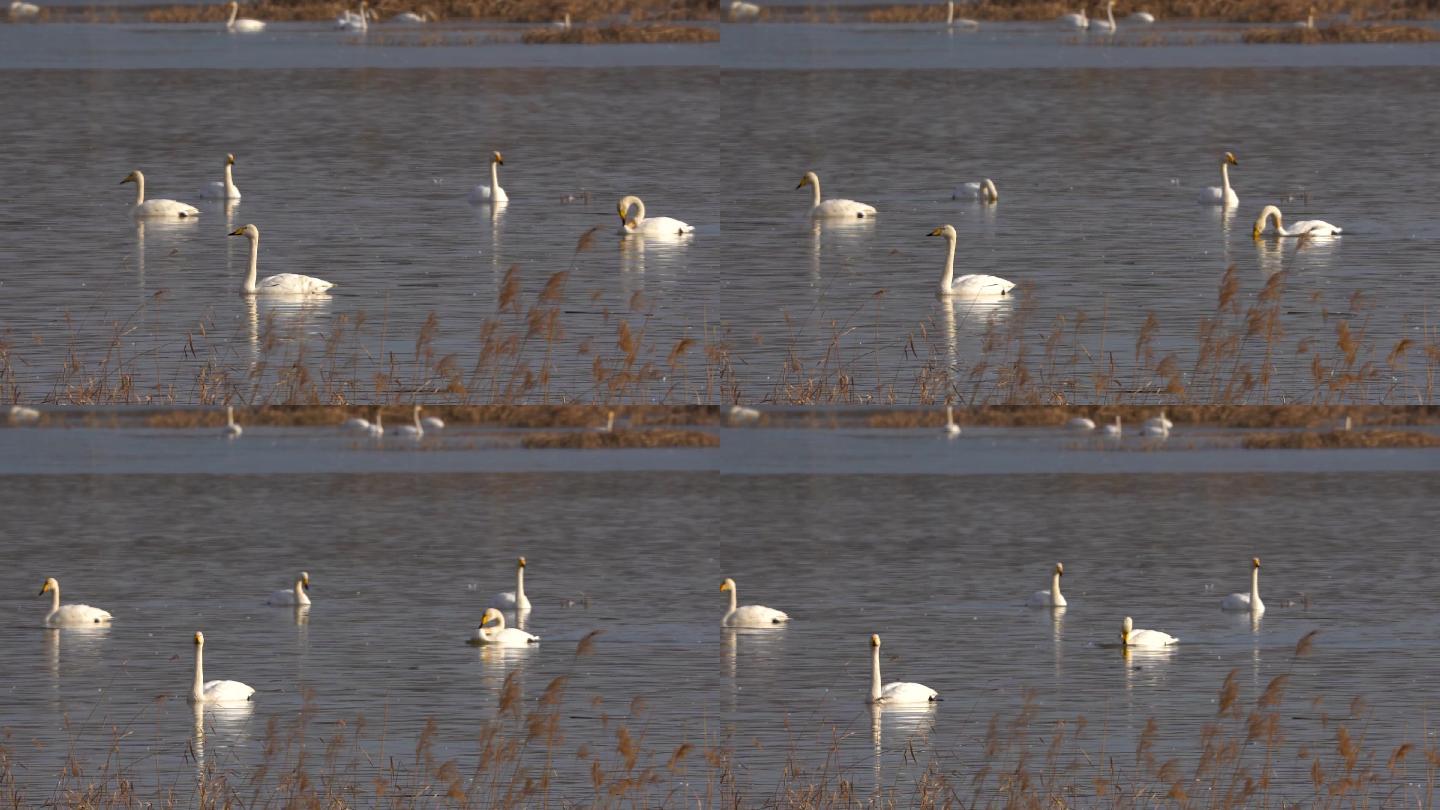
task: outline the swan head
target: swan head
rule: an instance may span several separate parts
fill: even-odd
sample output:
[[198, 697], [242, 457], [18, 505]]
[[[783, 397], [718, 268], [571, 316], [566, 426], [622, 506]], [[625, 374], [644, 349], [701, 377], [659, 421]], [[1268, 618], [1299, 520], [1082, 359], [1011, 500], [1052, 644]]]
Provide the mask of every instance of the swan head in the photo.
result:
[[730, 591], [734, 591], [736, 587], [734, 580], [730, 578], [724, 579], [719, 588], [720, 592]]
[[39, 595], [44, 595], [54, 590], [58, 590], [58, 581], [53, 578], [47, 578], [42, 585], [42, 589], [40, 590]]
[[483, 628], [489, 623], [493, 621], [498, 621], [503, 623], [503, 614], [498, 610], [494, 608], [488, 608], [481, 617], [480, 627]]
[[244, 236], [253, 240], [259, 238], [259, 229], [253, 224], [247, 224], [229, 233], [229, 236]]
[[631, 227], [629, 212], [632, 207], [640, 205], [641, 203], [640, 199], [633, 195], [627, 195], [619, 200], [617, 204], [617, 211], [622, 222], [627, 227]]
[[496, 164], [500, 165], [504, 165], [503, 157], [499, 151], [493, 151], [492, 154], [491, 161]]
[[198, 631], [194, 633], [194, 644], [198, 647], [204, 646], [204, 637], [202, 632]]
[[518, 563], [517, 565], [518, 569], [525, 569], [527, 562], [525, 556], [518, 557]]
[[1121, 639], [1122, 645], [1129, 645], [1129, 637], [1133, 630], [1133, 619], [1127, 615], [1122, 622]]
[[[227, 153], [226, 164], [228, 166], [233, 166], [235, 163], [235, 157], [232, 153]], [[237, 4], [232, 0], [231, 6], [233, 6]]]
[[874, 648], [879, 648], [881, 645], [881, 640], [878, 634], [872, 634], [870, 641], [870, 645]]
[[1283, 221], [1281, 211], [1277, 206], [1271, 205], [1267, 205], [1262, 210], [1253, 227], [1252, 234], [1252, 238], [1258, 239], [1264, 231], [1270, 217], [1273, 215], [1276, 221], [1277, 230], [1282, 227]]
[[1224, 154], [1222, 162], [1225, 164], [1238, 166], [1238, 161], [1233, 152], [1227, 152]]
[[129, 173], [119, 184], [123, 184], [133, 182], [139, 182], [143, 179], [143, 175], [138, 169]]
[[818, 185], [818, 175], [812, 171], [807, 171], [800, 181], [796, 186], [796, 190], [798, 190], [812, 184]]
[[943, 236], [951, 241], [957, 239], [957, 233], [951, 225], [947, 224], [936, 228], [927, 235], [932, 237]]
[[1059, 576], [1063, 576], [1064, 572], [1063, 562], [1057, 562], [1055, 566], [1054, 571], [1055, 575]]
[[304, 590], [308, 591], [310, 586], [310, 578], [308, 572], [301, 571], [299, 582]]
[[1260, 558], [1256, 557], [1252, 557], [1252, 569], [1257, 569], [1261, 568], [1261, 563]]
[[993, 203], [998, 201], [999, 197], [997, 187], [991, 178], [983, 178], [982, 183], [984, 190], [984, 195]]

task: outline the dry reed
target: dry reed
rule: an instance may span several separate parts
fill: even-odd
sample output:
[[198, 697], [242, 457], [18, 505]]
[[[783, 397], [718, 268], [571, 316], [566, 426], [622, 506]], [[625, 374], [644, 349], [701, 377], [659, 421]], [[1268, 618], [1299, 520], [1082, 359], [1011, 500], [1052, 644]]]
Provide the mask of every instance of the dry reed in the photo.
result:
[[1313, 28], [1270, 28], [1247, 31], [1243, 34], [1242, 42], [1254, 44], [1322, 44], [1347, 43], [1416, 43], [1440, 41], [1440, 31], [1424, 27], [1400, 25], [1363, 25], [1342, 23]]
[[648, 24], [642, 25], [610, 24], [605, 26], [538, 29], [525, 32], [521, 40], [527, 44], [574, 44], [583, 45], [606, 44], [698, 43], [718, 42], [721, 37], [716, 29], [706, 27]]
[[1250, 449], [1362, 449], [1385, 448], [1423, 448], [1440, 447], [1440, 435], [1408, 431], [1360, 430], [1320, 432], [1269, 433], [1247, 436], [1243, 441], [1243, 447]]
[[608, 449], [631, 448], [712, 448], [721, 446], [719, 438], [713, 434], [701, 431], [673, 430], [638, 430], [582, 431], [555, 433], [538, 433], [525, 436], [522, 440], [522, 446], [531, 449]]

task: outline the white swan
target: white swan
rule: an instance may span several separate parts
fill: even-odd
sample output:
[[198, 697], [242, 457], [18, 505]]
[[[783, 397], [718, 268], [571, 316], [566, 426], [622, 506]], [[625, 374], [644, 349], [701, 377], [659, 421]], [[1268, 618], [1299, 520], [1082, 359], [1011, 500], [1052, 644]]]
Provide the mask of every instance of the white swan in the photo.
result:
[[971, 298], [1006, 296], [1015, 287], [1014, 283], [1000, 277], [978, 274], [968, 274], [954, 278], [954, 260], [958, 236], [953, 226], [947, 224], [930, 232], [929, 236], [943, 236], [947, 242], [947, 257], [943, 274], [938, 289], [938, 295]]
[[734, 579], [726, 578], [719, 587], [721, 592], [729, 591], [729, 608], [722, 618], [721, 627], [759, 628], [780, 625], [790, 620], [786, 613], [763, 606], [751, 605], [737, 607], [738, 596]]
[[1084, 30], [1089, 28], [1090, 22], [1084, 10], [1078, 13], [1071, 13], [1062, 15], [1059, 20], [1062, 24], [1074, 29]]
[[346, 420], [342, 425], [342, 429], [357, 432], [369, 432], [371, 425], [370, 421], [362, 417], [353, 417]]
[[1149, 428], [1159, 428], [1168, 431], [1174, 428], [1174, 423], [1166, 417], [1165, 410], [1162, 408], [1159, 416], [1148, 419], [1143, 423], [1144, 427]]
[[237, 18], [239, 8], [237, 0], [232, 0], [229, 4], [230, 15], [226, 25], [227, 31], [237, 33], [260, 33], [266, 28], [266, 22], [249, 18]]
[[241, 199], [241, 193], [233, 181], [233, 167], [236, 159], [233, 154], [227, 154], [224, 170], [224, 181], [212, 181], [203, 186], [199, 193], [200, 198], [211, 199], [222, 199], [237, 200]]
[[490, 159], [490, 182], [486, 184], [479, 184], [473, 187], [469, 195], [469, 201], [473, 204], [487, 203], [494, 202], [499, 203], [508, 202], [508, 195], [499, 184], [498, 175], [498, 167], [504, 164], [503, 158], [500, 152], [494, 151]]
[[[635, 234], [650, 236], [673, 236], [694, 232], [694, 227], [677, 219], [666, 217], [647, 217], [644, 203], [638, 196], [628, 195], [619, 200], [617, 208], [622, 224], [618, 233], [622, 235]], [[631, 215], [632, 207], [636, 213]]]
[[1093, 431], [1096, 426], [1095, 422], [1089, 418], [1081, 417], [1073, 417], [1067, 423], [1067, 428], [1071, 430], [1080, 431]]
[[428, 11], [423, 11], [419, 13], [411, 12], [406, 11], [398, 14], [392, 17], [392, 22], [411, 25], [422, 25], [433, 19]]
[[1141, 435], [1149, 438], [1168, 439], [1171, 429], [1164, 424], [1151, 421], [1146, 423], [1141, 430]]
[[1315, 29], [1315, 7], [1311, 6], [1308, 11], [1307, 19], [1304, 21], [1297, 21], [1292, 23], [1291, 27], [1301, 29]]
[[109, 612], [88, 605], [80, 604], [60, 605], [60, 586], [55, 578], [48, 578], [43, 584], [39, 595], [52, 594], [52, 606], [45, 618], [45, 626], [50, 627], [75, 627], [109, 623], [113, 617]]
[[1028, 607], [1064, 607], [1068, 604], [1061, 592], [1060, 585], [1064, 571], [1063, 563], [1057, 562], [1052, 572], [1051, 585], [1048, 590], [1038, 590], [1033, 592], [1026, 603]]
[[1149, 24], [1153, 24], [1156, 20], [1153, 14], [1143, 11], [1137, 11], [1129, 15], [1128, 19], [1138, 23]]
[[258, 251], [260, 232], [254, 224], [248, 224], [228, 234], [232, 236], [246, 236], [250, 242], [250, 256], [247, 276], [241, 291], [243, 295], [316, 295], [325, 294], [335, 284], [313, 277], [290, 273], [284, 273], [268, 276], [257, 283]]
[[438, 417], [430, 416], [426, 416], [421, 419], [421, 423], [422, 427], [428, 430], [440, 430], [445, 428], [445, 422]]
[[337, 29], [355, 32], [363, 32], [368, 30], [369, 11], [366, 2], [361, 1], [359, 14], [346, 10], [336, 19], [335, 25]]
[[944, 427], [944, 431], [947, 437], [952, 438], [960, 436], [962, 431], [959, 425], [954, 422], [953, 415], [953, 406], [947, 404], [946, 409], [946, 423]]
[[947, 16], [946, 23], [947, 27], [956, 27], [974, 30], [979, 28], [979, 22], [973, 19], [955, 17], [955, 5], [954, 0], [947, 0]]
[[761, 8], [759, 5], [741, 0], [733, 0], [729, 3], [728, 10], [730, 19], [735, 20], [758, 18]]
[[871, 635], [872, 658], [872, 683], [867, 703], [889, 705], [930, 705], [939, 699], [938, 692], [922, 684], [911, 682], [893, 682], [882, 685], [880, 666], [880, 652], [881, 640], [877, 633]]
[[527, 611], [531, 609], [531, 603], [525, 593], [524, 586], [524, 574], [527, 563], [526, 558], [522, 556], [517, 560], [516, 579], [516, 587], [515, 591], [498, 593], [492, 598], [489, 604], [491, 608]]
[[1179, 639], [1163, 632], [1144, 629], [1137, 630], [1133, 628], [1133, 619], [1127, 615], [1122, 622], [1121, 643], [1123, 647], [1146, 649], [1160, 649], [1178, 643]]
[[1091, 22], [1088, 29], [1102, 33], [1114, 33], [1117, 29], [1113, 13], [1114, 4], [1114, 0], [1108, 0], [1106, 7], [1106, 19], [1097, 19]]
[[1103, 431], [1104, 436], [1108, 438], [1121, 438], [1123, 434], [1122, 427], [1121, 417], [1116, 415], [1113, 422], [1104, 426]]
[[186, 218], [199, 216], [200, 211], [193, 206], [170, 199], [145, 200], [145, 180], [142, 172], [136, 169], [124, 178], [120, 184], [133, 182], [137, 185], [136, 200], [131, 210], [134, 217], [151, 217]]
[[569, 12], [566, 12], [561, 20], [555, 21], [550, 24], [552, 28], [567, 31], [571, 30], [572, 26], [571, 16]]
[[1266, 229], [1269, 219], [1273, 217], [1275, 230], [1278, 236], [1289, 237], [1299, 236], [1326, 237], [1342, 234], [1342, 228], [1321, 220], [1304, 220], [1293, 223], [1288, 229], [1283, 224], [1283, 214], [1277, 206], [1267, 205], [1262, 210], [1254, 225], [1252, 234], [1257, 240]]
[[[516, 628], [506, 628], [503, 613], [495, 608], [488, 608], [483, 615], [481, 622], [473, 637], [473, 642], [483, 645], [492, 645], [506, 647], [525, 647], [539, 642], [541, 638]], [[487, 628], [486, 624], [493, 620], [496, 624]]]
[[423, 438], [424, 430], [420, 417], [421, 406], [416, 404], [413, 408], [413, 423], [409, 425], [400, 425], [392, 428], [387, 432], [391, 435], [417, 439]]
[[194, 678], [189, 701], [193, 703], [203, 703], [208, 704], [245, 702], [252, 699], [256, 689], [238, 681], [222, 680], [204, 681], [203, 672], [203, 654], [204, 638], [203, 633], [197, 631], [194, 636], [195, 652]]
[[368, 426], [367, 431], [368, 435], [372, 438], [383, 438], [385, 432], [382, 421], [382, 409], [377, 407], [374, 421]]
[[1226, 596], [1221, 603], [1221, 609], [1228, 611], [1248, 611], [1254, 614], [1264, 613], [1265, 607], [1260, 598], [1258, 580], [1261, 563], [1259, 557], [1253, 557], [1251, 563], [1251, 581], [1249, 593], [1233, 593]]
[[812, 203], [808, 214], [813, 218], [865, 218], [874, 217], [877, 212], [873, 206], [848, 199], [835, 199], [823, 200], [819, 178], [815, 172], [808, 170], [796, 187], [797, 190], [809, 186], [813, 187]]
[[226, 409], [227, 417], [227, 424], [222, 430], [222, 435], [228, 438], [237, 438], [241, 436], [243, 432], [242, 426], [236, 423], [233, 416], [233, 406], [227, 405]]
[[963, 183], [955, 187], [952, 193], [952, 199], [961, 199], [978, 200], [982, 202], [992, 204], [998, 202], [998, 191], [993, 181], [989, 178], [984, 178], [980, 181]]
[[40, 11], [40, 6], [20, 0], [13, 0], [9, 7], [9, 14], [12, 19], [32, 18], [38, 15]]
[[1233, 165], [1238, 166], [1238, 162], [1233, 152], [1225, 152], [1220, 163], [1222, 179], [1222, 185], [1218, 187], [1207, 187], [1202, 190], [1197, 202], [1204, 205], [1218, 205], [1227, 208], [1232, 208], [1238, 206], [1239, 202], [1238, 196], [1231, 186], [1228, 174], [1228, 166]]
[[266, 604], [274, 606], [307, 606], [312, 604], [307, 592], [310, 585], [310, 578], [307, 572], [302, 571], [292, 588], [275, 590], [268, 598]]
[[10, 422], [16, 424], [26, 424], [38, 422], [42, 413], [36, 409], [18, 405], [13, 405], [8, 408], [7, 417]]
[[737, 405], [729, 406], [726, 414], [728, 422], [733, 425], [750, 424], [756, 424], [760, 419], [762, 414], [758, 409]]

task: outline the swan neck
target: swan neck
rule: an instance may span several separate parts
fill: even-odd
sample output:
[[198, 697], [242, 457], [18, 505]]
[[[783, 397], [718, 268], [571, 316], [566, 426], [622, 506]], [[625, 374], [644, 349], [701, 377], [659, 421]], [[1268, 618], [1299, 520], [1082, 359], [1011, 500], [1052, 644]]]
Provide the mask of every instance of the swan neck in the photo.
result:
[[822, 193], [819, 179], [817, 177], [812, 180], [812, 188], [813, 192], [812, 201], [813, 199], [812, 207], [819, 207], [822, 201]]
[[256, 234], [250, 236], [250, 248], [249, 265], [245, 283], [242, 292], [254, 294], [257, 290], [256, 285], [258, 266], [258, 248], [259, 236]]
[[1061, 574], [1057, 572], [1052, 574], [1051, 594], [1052, 604], [1058, 604], [1061, 597]]
[[199, 702], [203, 699], [203, 645], [197, 644], [195, 647], [195, 658], [194, 677], [191, 695], [194, 701]]
[[1113, 30], [1116, 26], [1115, 19], [1113, 13], [1113, 2], [1111, 3], [1107, 3], [1107, 18], [1109, 23], [1109, 27]]
[[59, 586], [57, 585], [51, 590], [52, 598], [51, 614], [58, 612], [61, 602]]
[[1252, 568], [1251, 584], [1250, 589], [1250, 603], [1253, 610], [1259, 603], [1260, 598], [1258, 581], [1259, 577], [1259, 568]]
[[737, 610], [738, 602], [738, 596], [737, 589], [733, 585], [729, 590], [729, 612], [733, 613]]
[[882, 686], [880, 667], [880, 656], [879, 647], [872, 645], [872, 680], [870, 693], [871, 701], [878, 702], [882, 693], [881, 684]]
[[[227, 23], [227, 27], [233, 27], [238, 15], [238, 3], [232, 3], [230, 6], [230, 14]], [[227, 176], [228, 174], [228, 167], [227, 169]]]
[[954, 19], [954, 0], [947, 0], [947, 25], [953, 25]]
[[940, 284], [940, 292], [943, 294], [951, 292], [954, 273], [954, 261], [956, 250], [956, 238], [947, 234], [947, 256], [943, 274]]
[[517, 567], [516, 605], [518, 610], [520, 605], [527, 601], [524, 589], [524, 567]]
[[636, 197], [633, 202], [636, 212], [634, 219], [637, 226], [645, 221], [646, 217], [646, 211], [644, 203], [640, 198]]
[[135, 181], [136, 187], [136, 195], [135, 206], [143, 204], [145, 197], [145, 183], [143, 174], [136, 172], [136, 177]]
[[1222, 162], [1222, 199], [1227, 200], [1232, 192], [1228, 174], [1228, 162]]
[[499, 189], [498, 174], [498, 162], [492, 159], [490, 166], [491, 181], [490, 183], [491, 197], [492, 201], [497, 199]]
[[228, 196], [233, 197], [236, 189], [233, 180], [233, 166], [227, 161], [224, 171], [224, 184]]

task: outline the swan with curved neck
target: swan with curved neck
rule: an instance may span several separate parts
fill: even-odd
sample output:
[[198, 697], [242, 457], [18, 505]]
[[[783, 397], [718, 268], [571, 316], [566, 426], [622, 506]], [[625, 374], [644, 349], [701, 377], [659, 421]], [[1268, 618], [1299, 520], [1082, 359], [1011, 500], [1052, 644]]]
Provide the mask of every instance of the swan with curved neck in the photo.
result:
[[1231, 208], [1238, 206], [1239, 202], [1238, 196], [1230, 184], [1228, 173], [1228, 167], [1232, 165], [1238, 166], [1238, 161], [1232, 152], [1225, 152], [1221, 159], [1220, 166], [1222, 185], [1217, 187], [1208, 187], [1202, 190], [1197, 202], [1206, 205], [1216, 205]]
[[[509, 647], [525, 647], [540, 642], [540, 638], [517, 628], [506, 628], [503, 613], [495, 608], [488, 608], [483, 615], [481, 622], [472, 639], [475, 644]], [[485, 626], [491, 621], [495, 621], [495, 625]]]
[[494, 151], [491, 156], [489, 165], [490, 171], [490, 184], [479, 184], [474, 187], [469, 195], [471, 203], [503, 203], [508, 202], [508, 195], [498, 182], [498, 167], [504, 164], [503, 158], [500, 152]]
[[729, 591], [729, 608], [722, 618], [721, 625], [725, 627], [746, 627], [753, 628], [772, 627], [783, 624], [789, 620], [788, 614], [781, 611], [758, 605], [737, 606], [738, 594], [734, 579], [727, 578], [720, 584], [720, 592]]
[[1251, 581], [1249, 593], [1233, 593], [1223, 598], [1221, 606], [1222, 610], [1231, 611], [1247, 611], [1253, 614], [1264, 613], [1265, 607], [1260, 598], [1258, 580], [1261, 563], [1259, 557], [1253, 557], [1251, 568]]
[[278, 606], [307, 606], [312, 604], [311, 600], [308, 595], [308, 589], [310, 585], [310, 578], [307, 572], [302, 571], [294, 584], [293, 588], [274, 590], [267, 600], [267, 605]]
[[108, 611], [82, 604], [61, 605], [59, 584], [55, 578], [47, 578], [38, 594], [42, 596], [48, 593], [52, 595], [51, 608], [44, 619], [46, 627], [77, 627], [109, 624], [113, 617]]
[[1278, 236], [1287, 237], [1307, 236], [1312, 237], [1327, 237], [1341, 234], [1343, 229], [1325, 221], [1319, 220], [1304, 220], [1293, 223], [1289, 228], [1284, 227], [1282, 211], [1276, 206], [1267, 204], [1262, 210], [1254, 225], [1252, 235], [1256, 240], [1264, 233], [1270, 219], [1273, 218], [1275, 231]]
[[208, 704], [245, 702], [251, 700], [255, 692], [253, 688], [241, 682], [228, 680], [219, 680], [205, 681], [203, 670], [203, 648], [205, 643], [203, 633], [197, 631], [194, 635], [195, 652], [193, 685], [189, 697], [190, 702]]
[[644, 202], [636, 195], [626, 195], [619, 200], [617, 208], [622, 224], [618, 232], [621, 235], [639, 234], [646, 236], [676, 236], [691, 233], [696, 229], [685, 222], [669, 217], [647, 217]]
[[1026, 605], [1032, 607], [1064, 607], [1068, 604], [1060, 589], [1061, 579], [1064, 572], [1063, 563], [1057, 562], [1052, 573], [1050, 590], [1038, 590], [1032, 593]]
[[1179, 639], [1163, 632], [1145, 629], [1134, 629], [1132, 617], [1126, 616], [1122, 622], [1121, 643], [1122, 647], [1145, 649], [1160, 649], [1178, 643]]
[[131, 210], [134, 217], [178, 218], [183, 219], [199, 216], [200, 211], [193, 206], [179, 201], [167, 199], [145, 199], [145, 178], [141, 170], [134, 170], [121, 181], [121, 185], [132, 182], [136, 184], [136, 198]]
[[1106, 9], [1106, 19], [1096, 19], [1090, 23], [1090, 29], [1103, 33], [1114, 33], [1117, 29], [1113, 13], [1114, 4], [1114, 0], [1107, 0]]
[[997, 187], [990, 178], [984, 178], [976, 182], [966, 182], [956, 187], [952, 192], [952, 199], [967, 199], [978, 200], [983, 203], [990, 204], [998, 203], [999, 196]]
[[947, 256], [945, 266], [938, 289], [938, 294], [943, 297], [952, 296], [966, 298], [995, 297], [1008, 295], [1016, 287], [1014, 283], [999, 277], [980, 274], [966, 274], [956, 278], [954, 274], [954, 261], [958, 236], [953, 226], [947, 224], [930, 232], [929, 236], [943, 236], [947, 242]]
[[813, 218], [873, 218], [877, 212], [874, 206], [848, 199], [835, 199], [823, 200], [820, 181], [815, 171], [807, 171], [797, 186], [796, 190], [809, 186], [813, 189], [812, 201], [808, 214]]
[[249, 18], [238, 18], [239, 6], [237, 0], [232, 0], [229, 4], [230, 13], [226, 26], [227, 31], [238, 33], [258, 33], [263, 31], [267, 25], [262, 21]]
[[893, 682], [882, 685], [880, 665], [880, 652], [881, 640], [877, 633], [871, 635], [872, 660], [872, 673], [870, 693], [867, 702], [871, 704], [886, 705], [930, 705], [939, 699], [938, 692], [920, 683], [908, 682]]
[[241, 193], [233, 180], [233, 167], [235, 163], [235, 155], [227, 154], [224, 169], [223, 181], [213, 181], [205, 185], [200, 191], [200, 197], [207, 199], [222, 199], [237, 200], [241, 199]]
[[489, 606], [498, 609], [513, 609], [523, 611], [531, 610], [531, 603], [525, 593], [524, 586], [524, 575], [527, 562], [525, 556], [518, 557], [516, 572], [516, 587], [514, 591], [496, 594], [492, 599]]
[[226, 405], [227, 423], [222, 430], [223, 435], [228, 438], [237, 438], [241, 436], [243, 432], [243, 427], [235, 422], [233, 413], [235, 409], [230, 405]]
[[1310, 6], [1308, 12], [1306, 20], [1293, 23], [1292, 27], [1296, 28], [1313, 30], [1315, 27], [1315, 18], [1316, 10], [1314, 6]]
[[240, 292], [245, 295], [312, 295], [325, 294], [335, 284], [318, 278], [290, 273], [283, 273], [269, 276], [257, 281], [258, 263], [259, 229], [253, 224], [248, 224], [230, 233], [231, 237], [244, 236], [250, 240], [250, 255], [247, 276]]

